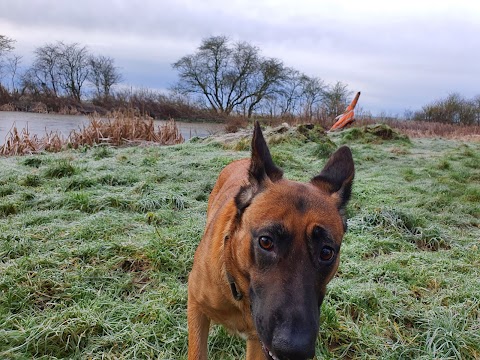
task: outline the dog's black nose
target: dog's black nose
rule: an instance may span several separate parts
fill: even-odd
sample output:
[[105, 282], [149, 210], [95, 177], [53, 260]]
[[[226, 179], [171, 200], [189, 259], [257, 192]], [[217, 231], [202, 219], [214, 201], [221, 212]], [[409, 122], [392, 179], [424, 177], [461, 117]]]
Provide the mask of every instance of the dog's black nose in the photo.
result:
[[315, 354], [315, 342], [317, 334], [316, 332], [293, 332], [286, 330], [288, 331], [280, 331], [275, 334], [272, 340], [272, 349], [277, 358], [281, 359], [296, 360], [303, 360], [312, 359]]

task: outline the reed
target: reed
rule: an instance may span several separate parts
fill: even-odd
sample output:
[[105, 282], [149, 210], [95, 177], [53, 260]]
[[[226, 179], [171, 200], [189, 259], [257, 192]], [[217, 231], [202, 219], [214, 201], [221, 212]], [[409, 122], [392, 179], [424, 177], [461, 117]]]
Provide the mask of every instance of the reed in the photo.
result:
[[5, 144], [0, 147], [0, 155], [4, 156], [25, 155], [43, 152], [57, 152], [69, 148], [78, 148], [82, 146], [93, 146], [97, 144], [105, 144], [117, 146], [128, 144], [137, 144], [143, 142], [152, 142], [164, 145], [180, 144], [185, 141], [174, 120], [170, 119], [166, 124], [156, 127], [152, 118], [141, 117], [131, 112], [117, 112], [109, 114], [107, 118], [101, 118], [97, 115], [90, 116], [89, 123], [78, 130], [72, 130], [66, 138], [57, 132], [47, 132], [41, 139], [36, 135], [31, 135], [27, 127], [19, 131], [14, 123], [5, 140]]
[[16, 109], [14, 104], [10, 103], [7, 103], [0, 106], [0, 111], [15, 111]]

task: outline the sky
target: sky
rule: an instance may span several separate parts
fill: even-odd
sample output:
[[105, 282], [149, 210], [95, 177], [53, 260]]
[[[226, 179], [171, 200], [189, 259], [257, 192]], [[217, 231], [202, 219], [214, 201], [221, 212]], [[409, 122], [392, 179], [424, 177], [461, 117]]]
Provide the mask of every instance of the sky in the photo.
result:
[[171, 65], [183, 56], [194, 53], [203, 39], [215, 35], [225, 35], [234, 41], [246, 41], [258, 47], [263, 56], [279, 58], [287, 66], [292, 67], [310, 76], [320, 77], [329, 85], [341, 80], [353, 92], [362, 91], [358, 106], [375, 114], [402, 116], [406, 110], [419, 110], [423, 106], [456, 91], [468, 99], [480, 94], [480, 0], [437, 1], [423, 0], [384, 1], [316, 0], [163, 0], [140, 1], [120, 0], [86, 0], [78, 1], [52, 0], [0, 0], [0, 34], [16, 40], [14, 54], [21, 55], [24, 67], [32, 62], [34, 49], [45, 44], [60, 41], [86, 45], [91, 53], [112, 57], [123, 75], [126, 86], [160, 89], [167, 89], [177, 81], [177, 74]]

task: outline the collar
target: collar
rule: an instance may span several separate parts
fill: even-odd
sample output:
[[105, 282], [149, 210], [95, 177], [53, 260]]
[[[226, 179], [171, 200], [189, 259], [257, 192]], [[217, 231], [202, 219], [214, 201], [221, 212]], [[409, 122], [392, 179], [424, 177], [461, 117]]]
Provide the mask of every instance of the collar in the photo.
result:
[[231, 274], [227, 272], [227, 274], [226, 272], [228, 282], [229, 282], [232, 294], [235, 300], [240, 301], [243, 297], [243, 295], [238, 289], [234, 279]]
[[[226, 274], [228, 282], [229, 282], [232, 294], [235, 300], [239, 301], [243, 298], [243, 294], [238, 290], [237, 286], [233, 277], [227, 270], [226, 273]], [[224, 243], [225, 243], [230, 239], [230, 235], [228, 233], [224, 238]]]

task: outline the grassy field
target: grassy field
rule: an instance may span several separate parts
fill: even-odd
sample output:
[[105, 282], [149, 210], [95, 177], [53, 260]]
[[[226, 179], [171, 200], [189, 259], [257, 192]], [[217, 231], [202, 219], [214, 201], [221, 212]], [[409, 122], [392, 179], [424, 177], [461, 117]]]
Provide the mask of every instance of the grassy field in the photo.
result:
[[[195, 248], [202, 235], [208, 195], [220, 170], [232, 160], [249, 156], [245, 146], [229, 146], [195, 141], [181, 145], [121, 148], [97, 147], [36, 156], [0, 158], [0, 359], [185, 359], [187, 350], [186, 301], [186, 283]], [[349, 230], [345, 237], [338, 275], [332, 280], [322, 311], [317, 353], [318, 359], [480, 359], [480, 143], [438, 139], [384, 140], [355, 128], [330, 137], [337, 145], [348, 144], [352, 148], [357, 169], [352, 200], [348, 206]], [[322, 168], [330, 149], [314, 141], [283, 138], [271, 146], [273, 158], [290, 179], [307, 181]], [[244, 354], [244, 342], [213, 326], [209, 341], [210, 359], [240, 359]]]

